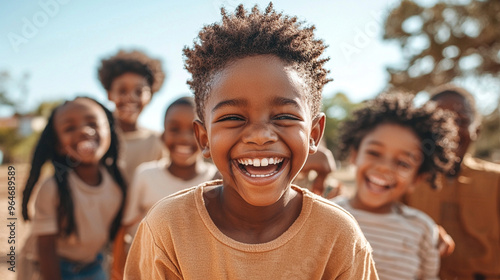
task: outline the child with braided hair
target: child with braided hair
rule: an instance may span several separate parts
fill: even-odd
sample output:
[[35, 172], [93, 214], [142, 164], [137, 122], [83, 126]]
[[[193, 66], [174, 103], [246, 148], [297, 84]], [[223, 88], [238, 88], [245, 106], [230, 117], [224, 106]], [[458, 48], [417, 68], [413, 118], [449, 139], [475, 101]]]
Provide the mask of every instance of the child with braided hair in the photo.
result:
[[[53, 111], [35, 149], [30, 173], [23, 194], [23, 219], [30, 220], [28, 206], [33, 190], [39, 179], [42, 166], [49, 160], [52, 164], [55, 174], [41, 183], [35, 202], [35, 211], [33, 219], [31, 236], [23, 249], [24, 261], [20, 266], [19, 279], [55, 279], [108, 279], [102, 264], [103, 260], [102, 251], [108, 242], [114, 238], [120, 225], [126, 192], [126, 184], [118, 168], [118, 137], [114, 130], [114, 124], [112, 113], [94, 99], [80, 97], [59, 106]], [[40, 275], [27, 275], [29, 271], [37, 274], [38, 269]]]
[[241, 4], [232, 15], [222, 9], [222, 22], [203, 27], [193, 48], [185, 48], [186, 67], [193, 77], [188, 83], [194, 91], [198, 118], [194, 123], [196, 139], [204, 157], [211, 158], [221, 174], [222, 179], [203, 183], [160, 200], [141, 222], [128, 256], [124, 279], [378, 279], [371, 254], [371, 248], [353, 217], [336, 205], [305, 189], [291, 184], [310, 155], [315, 153], [322, 138], [326, 116], [320, 112], [322, 87], [330, 81], [326, 76], [328, 72], [323, 66], [327, 59], [320, 58], [326, 45], [314, 38], [314, 27], [304, 28], [297, 18], [275, 12], [271, 3], [263, 13], [255, 6], [249, 13]]

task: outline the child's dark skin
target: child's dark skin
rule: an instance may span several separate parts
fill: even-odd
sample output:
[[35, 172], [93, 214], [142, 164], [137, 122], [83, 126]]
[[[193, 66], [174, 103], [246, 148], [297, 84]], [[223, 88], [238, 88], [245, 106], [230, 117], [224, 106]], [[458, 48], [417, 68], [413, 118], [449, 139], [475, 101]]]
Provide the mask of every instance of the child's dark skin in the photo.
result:
[[[54, 125], [58, 140], [57, 149], [60, 154], [68, 156], [73, 162], [78, 163], [73, 169], [81, 180], [91, 186], [96, 186], [100, 184], [102, 178], [99, 168], [99, 162], [110, 146], [110, 131], [106, 116], [104, 112], [96, 103], [85, 99], [77, 99], [59, 108], [54, 117]], [[38, 246], [40, 269], [43, 279], [52, 279], [56, 280], [61, 279], [59, 264], [59, 258], [56, 254], [58, 234], [51, 234], [38, 236]]]
[[257, 55], [236, 60], [216, 74], [213, 80], [211, 92], [206, 103], [204, 115], [205, 123], [195, 122], [195, 132], [204, 157], [211, 157], [223, 177], [223, 185], [204, 190], [205, 204], [212, 220], [223, 233], [237, 241], [251, 244], [264, 243], [275, 239], [286, 231], [299, 215], [302, 205], [302, 195], [290, 188], [291, 183], [303, 166], [309, 154], [314, 153], [323, 133], [325, 118], [323, 113], [313, 117], [305, 97], [303, 80], [297, 72], [273, 55]]

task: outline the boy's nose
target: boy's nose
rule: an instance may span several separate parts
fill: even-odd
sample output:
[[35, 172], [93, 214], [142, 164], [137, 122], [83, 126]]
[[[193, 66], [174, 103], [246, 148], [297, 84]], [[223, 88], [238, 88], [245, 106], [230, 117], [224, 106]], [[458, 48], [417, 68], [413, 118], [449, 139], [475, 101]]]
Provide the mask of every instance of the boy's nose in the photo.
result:
[[268, 124], [264, 123], [249, 125], [244, 134], [243, 138], [243, 142], [247, 143], [251, 143], [261, 145], [274, 142], [278, 140], [277, 134], [270, 128]]

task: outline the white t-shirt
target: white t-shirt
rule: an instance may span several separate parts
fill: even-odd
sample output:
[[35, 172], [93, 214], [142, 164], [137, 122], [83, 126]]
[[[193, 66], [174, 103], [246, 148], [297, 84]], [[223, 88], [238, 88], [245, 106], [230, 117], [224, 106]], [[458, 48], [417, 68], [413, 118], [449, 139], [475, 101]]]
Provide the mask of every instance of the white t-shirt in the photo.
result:
[[122, 224], [129, 225], [135, 222], [139, 222], [146, 214], [149, 209], [157, 202], [161, 199], [172, 194], [190, 187], [199, 185], [201, 183], [212, 180], [217, 171], [216, 167], [212, 164], [205, 162], [201, 160], [196, 164], [196, 168], [199, 175], [191, 180], [183, 180], [172, 175], [167, 169], [168, 160], [162, 158], [161, 160], [144, 163], [138, 167], [128, 193], [126, 207]]
[[[68, 183], [73, 201], [76, 227], [76, 232], [67, 237], [60, 237], [57, 241], [57, 252], [58, 256], [71, 260], [85, 263], [93, 261], [109, 240], [109, 235], [110, 227], [119, 209], [122, 199], [122, 194], [119, 188], [105, 168], [101, 168], [102, 180], [98, 186], [91, 186], [85, 183], [71, 170], [68, 175]], [[51, 235], [59, 232], [57, 220], [57, 208], [59, 204], [59, 197], [56, 179], [52, 176], [43, 182], [41, 186], [35, 201], [35, 212], [32, 224], [32, 238], [42, 235]]]
[[438, 231], [437, 226], [431, 218], [424, 213], [416, 209], [400, 204], [390, 213], [386, 214], [378, 214], [353, 208], [346, 197], [337, 197], [331, 201], [334, 201], [353, 215], [358, 222], [364, 235], [373, 248], [373, 257], [380, 280], [402, 280], [406, 279], [411, 280], [418, 279], [422, 280], [437, 279], [440, 265], [440, 258], [437, 246], [438, 238]]

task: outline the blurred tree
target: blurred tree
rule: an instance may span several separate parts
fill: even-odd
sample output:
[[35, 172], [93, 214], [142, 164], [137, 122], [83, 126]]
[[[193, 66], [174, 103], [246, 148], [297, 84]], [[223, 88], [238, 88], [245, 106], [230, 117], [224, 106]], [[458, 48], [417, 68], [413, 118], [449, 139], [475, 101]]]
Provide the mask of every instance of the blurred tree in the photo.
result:
[[402, 0], [398, 6], [391, 10], [385, 22], [385, 27], [384, 39], [398, 41], [403, 51], [406, 62], [398, 68], [387, 68], [390, 75], [390, 83], [392, 87], [399, 88], [415, 93], [452, 81], [456, 77], [481, 76], [488, 75], [500, 81], [500, 0], [439, 1], [433, 6], [422, 6], [412, 0]]
[[[398, 90], [404, 90], [414, 94], [431, 89], [439, 85], [450, 82], [459, 81], [471, 82], [477, 86], [479, 91], [474, 94], [482, 94], [488, 88], [497, 95], [497, 101], [500, 93], [500, 0], [439, 0], [434, 5], [428, 6], [419, 5], [417, 1], [403, 0], [395, 8], [391, 10], [385, 22], [385, 27], [384, 39], [396, 41], [400, 44], [405, 60], [400, 66], [386, 69], [390, 75], [389, 87]], [[496, 110], [484, 118], [481, 133], [476, 146], [477, 155], [481, 157], [489, 157], [490, 152], [500, 147], [500, 131], [499, 127], [500, 111], [498, 105]], [[495, 108], [495, 101], [490, 97], [487, 104], [481, 104]]]
[[336, 149], [339, 143], [339, 127], [342, 121], [346, 119], [359, 104], [351, 101], [346, 94], [342, 93], [337, 93], [332, 96], [323, 98], [323, 106], [322, 110], [326, 115], [326, 124], [324, 136], [324, 140], [327, 146], [334, 154], [336, 157]]

